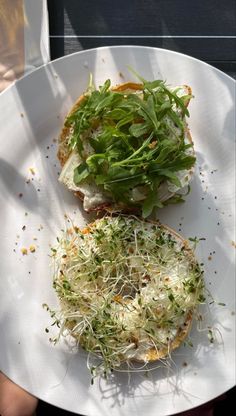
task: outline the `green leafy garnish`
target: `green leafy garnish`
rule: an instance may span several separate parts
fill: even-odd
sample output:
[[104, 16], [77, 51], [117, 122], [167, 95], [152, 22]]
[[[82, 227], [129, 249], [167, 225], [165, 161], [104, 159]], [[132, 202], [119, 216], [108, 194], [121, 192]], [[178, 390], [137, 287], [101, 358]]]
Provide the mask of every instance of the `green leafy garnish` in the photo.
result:
[[[188, 139], [186, 143], [187, 129], [185, 116], [189, 116], [186, 103], [192, 98], [187, 94], [183, 96], [178, 95], [179, 89], [169, 89], [163, 80], [147, 81], [135, 73], [142, 82], [137, 90], [130, 89], [123, 91], [115, 91], [110, 88], [111, 83], [109, 79], [97, 90], [92, 86], [91, 78], [88, 89], [79, 107], [66, 120], [65, 125], [71, 128], [72, 132], [69, 142], [69, 148], [78, 152], [82, 159], [82, 163], [74, 170], [74, 182], [77, 186], [83, 181], [90, 180], [94, 182], [111, 197], [114, 203], [138, 207], [145, 217], [149, 215], [155, 206], [162, 207], [165, 199], [161, 194], [161, 186], [168, 181], [179, 189], [184, 187], [178, 176], [177, 172], [191, 169], [195, 163], [195, 158]], [[136, 200], [134, 194], [142, 188], [143, 196]], [[175, 202], [180, 202], [178, 197]], [[88, 145], [91, 151], [87, 151]], [[176, 200], [172, 199], [171, 204]]]

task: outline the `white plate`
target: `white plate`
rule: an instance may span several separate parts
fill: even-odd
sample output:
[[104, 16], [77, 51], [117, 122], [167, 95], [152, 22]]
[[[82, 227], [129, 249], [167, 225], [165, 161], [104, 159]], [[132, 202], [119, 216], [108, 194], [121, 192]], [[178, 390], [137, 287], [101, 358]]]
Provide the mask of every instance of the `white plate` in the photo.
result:
[[[87, 415], [144, 415], [165, 415], [187, 410], [212, 399], [229, 389], [235, 384], [235, 325], [234, 258], [235, 254], [234, 189], [235, 162], [234, 157], [235, 81], [218, 70], [190, 57], [165, 50], [144, 47], [120, 46], [85, 51], [68, 56], [46, 65], [22, 79], [0, 96], [0, 129], [1, 133], [0, 160], [0, 266], [0, 301], [0, 367], [11, 379], [30, 392], [48, 402], [71, 411]], [[89, 73], [93, 73], [97, 86], [110, 76], [112, 84], [134, 79], [127, 68], [128, 64], [147, 79], [161, 78], [174, 85], [189, 84], [195, 97], [190, 106], [191, 117], [189, 122], [195, 144], [198, 161], [191, 192], [184, 205], [171, 206], [160, 212], [160, 219], [183, 233], [187, 237], [205, 237], [198, 247], [198, 258], [205, 263], [205, 278], [209, 289], [217, 301], [226, 303], [226, 306], [210, 306], [205, 319], [206, 325], [213, 325], [218, 332], [215, 344], [209, 344], [206, 332], [200, 334], [194, 327], [192, 331], [193, 348], [183, 346], [174, 353], [175, 364], [171, 370], [157, 369], [148, 377], [139, 374], [132, 376], [130, 382], [126, 374], [116, 374], [110, 381], [98, 380], [91, 387], [89, 374], [86, 367], [86, 353], [71, 351], [63, 341], [57, 347], [49, 343], [45, 328], [51, 323], [51, 319], [41, 305], [45, 302], [52, 306], [58, 305], [51, 284], [51, 272], [49, 268], [50, 245], [66, 223], [65, 212], [84, 224], [88, 219], [84, 214], [77, 199], [57, 181], [59, 168], [56, 156], [56, 138], [66, 113], [76, 98], [83, 92], [87, 85]], [[32, 245], [36, 246], [36, 252], [23, 256], [20, 249]]]

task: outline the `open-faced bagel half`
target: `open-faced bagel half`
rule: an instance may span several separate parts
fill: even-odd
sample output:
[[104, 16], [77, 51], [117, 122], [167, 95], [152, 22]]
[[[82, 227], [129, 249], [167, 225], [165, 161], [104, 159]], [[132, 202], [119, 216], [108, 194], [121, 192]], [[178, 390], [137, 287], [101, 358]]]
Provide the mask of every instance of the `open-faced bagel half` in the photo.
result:
[[179, 347], [189, 332], [198, 304], [204, 302], [204, 284], [201, 270], [193, 252], [184, 238], [168, 227], [155, 222], [124, 215], [112, 216], [107, 215], [97, 220], [83, 229], [72, 227], [59, 240], [58, 246], [53, 249], [55, 271], [53, 285], [60, 302], [60, 309], [57, 322], [61, 328], [61, 333], [72, 335], [85, 350], [101, 358], [103, 369], [108, 370], [118, 368], [122, 362], [135, 361], [147, 363], [168, 357], [175, 348]]
[[[191, 98], [191, 88], [187, 85], [168, 89], [162, 81], [156, 81], [160, 83], [150, 92], [144, 84], [129, 82], [109, 88], [102, 94], [100, 91], [101, 103], [110, 93], [117, 96], [101, 109], [98, 104], [91, 103], [91, 111], [88, 103], [93, 93], [99, 95], [99, 91], [84, 93], [75, 103], [67, 116], [59, 138], [58, 156], [62, 169], [59, 180], [82, 200], [85, 211], [100, 211], [104, 209], [115, 211], [137, 212], [141, 209], [145, 218], [152, 212], [153, 206], [160, 206], [174, 196], [179, 200], [179, 194], [184, 193], [192, 177], [195, 158], [192, 139], [186, 121], [187, 107]], [[86, 119], [85, 127], [81, 128], [82, 118]]]

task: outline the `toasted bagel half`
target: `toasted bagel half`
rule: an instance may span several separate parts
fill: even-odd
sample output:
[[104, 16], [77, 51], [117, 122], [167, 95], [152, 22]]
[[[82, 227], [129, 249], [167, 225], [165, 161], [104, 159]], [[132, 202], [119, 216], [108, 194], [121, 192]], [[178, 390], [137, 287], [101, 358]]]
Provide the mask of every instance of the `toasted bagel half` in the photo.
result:
[[[117, 97], [117, 106], [115, 99], [109, 103], [101, 111], [97, 111], [91, 97], [98, 91], [83, 94], [76, 102], [67, 116], [59, 138], [58, 156], [62, 169], [59, 180], [77, 196], [82, 200], [85, 211], [99, 211], [103, 210], [132, 212], [136, 213], [141, 210], [144, 217], [148, 216], [156, 205], [160, 207], [174, 196], [183, 194], [190, 183], [194, 169], [195, 157], [192, 138], [187, 124], [185, 111], [192, 95], [191, 88], [185, 85], [174, 89], [168, 89], [162, 81], [161, 87], [153, 88], [151, 93], [144, 84], [128, 82], [111, 88], [106, 91], [105, 99], [110, 94]], [[80, 122], [87, 117], [86, 128], [81, 129]], [[92, 110], [88, 107], [90, 100]], [[101, 103], [104, 96], [101, 92]]]
[[199, 304], [203, 302], [204, 283], [201, 269], [187, 241], [173, 230], [156, 222], [139, 219], [133, 216], [118, 215], [118, 216], [105, 216], [81, 230], [75, 226], [59, 239], [59, 245], [54, 250], [55, 271], [53, 285], [60, 301], [60, 310], [58, 314], [62, 333], [73, 336], [84, 349], [92, 354], [101, 358], [105, 369], [114, 369], [119, 367], [122, 362], [134, 361], [149, 363], [169, 356], [173, 350], [180, 346], [190, 331], [192, 320]]

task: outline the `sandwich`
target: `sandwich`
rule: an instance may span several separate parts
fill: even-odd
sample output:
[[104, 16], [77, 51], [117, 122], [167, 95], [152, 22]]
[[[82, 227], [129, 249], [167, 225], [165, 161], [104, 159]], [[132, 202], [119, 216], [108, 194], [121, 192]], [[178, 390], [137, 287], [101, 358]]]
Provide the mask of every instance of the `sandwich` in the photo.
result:
[[83, 207], [85, 211], [103, 211], [140, 213], [145, 218], [150, 215], [155, 207], [160, 208], [169, 203], [180, 202], [188, 191], [196, 160], [191, 136], [186, 119], [189, 115], [188, 105], [192, 97], [192, 92], [190, 86], [168, 87], [163, 80], [147, 81], [142, 78], [140, 83], [128, 82], [112, 87], [109, 79], [96, 90], [91, 81], [87, 91], [78, 98], [66, 118], [59, 137], [58, 150], [58, 156], [62, 169], [58, 180], [83, 201]]
[[96, 366], [91, 365], [90, 369], [93, 374], [108, 374], [113, 370], [117, 370], [124, 363], [141, 363], [141, 366], [170, 357], [171, 353], [182, 344], [189, 333], [199, 305], [205, 301], [203, 272], [187, 240], [168, 227], [156, 222], [122, 214], [114, 216], [108, 214], [81, 229], [75, 226], [66, 231], [58, 240], [58, 245], [52, 249], [54, 266], [53, 285], [59, 300], [59, 310], [51, 313], [60, 329], [59, 336], [71, 337], [88, 352], [88, 356], [100, 360]]

